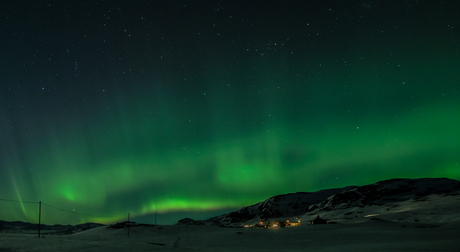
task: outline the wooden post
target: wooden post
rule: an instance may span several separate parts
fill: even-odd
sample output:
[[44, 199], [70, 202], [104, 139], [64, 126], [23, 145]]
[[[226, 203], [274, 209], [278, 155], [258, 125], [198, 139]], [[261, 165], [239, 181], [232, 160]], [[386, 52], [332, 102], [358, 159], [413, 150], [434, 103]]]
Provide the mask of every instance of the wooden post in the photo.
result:
[[129, 220], [129, 216], [130, 214], [128, 212], [128, 238], [129, 236], [129, 225], [130, 221]]
[[40, 238], [40, 233], [41, 219], [41, 201], [39, 201], [39, 218], [38, 233], [38, 238]]

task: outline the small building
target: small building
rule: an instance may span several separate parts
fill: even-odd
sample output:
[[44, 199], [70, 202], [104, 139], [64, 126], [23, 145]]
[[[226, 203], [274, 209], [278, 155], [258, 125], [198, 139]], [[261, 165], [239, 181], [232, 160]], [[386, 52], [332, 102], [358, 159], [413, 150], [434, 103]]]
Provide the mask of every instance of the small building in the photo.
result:
[[285, 227], [300, 226], [301, 225], [301, 221], [296, 218], [296, 220], [287, 220], [281, 224], [283, 226], [281, 227]]
[[265, 222], [263, 221], [261, 221], [254, 226], [257, 228], [267, 228], [269, 227], [269, 223], [265, 221]]
[[313, 225], [320, 224], [327, 224], [327, 220], [325, 220], [319, 217], [319, 214], [315, 219], [311, 221], [312, 226]]
[[[277, 221], [270, 222], [268, 221], [261, 221], [254, 225], [254, 227], [259, 228], [279, 228], [295, 226], [299, 226], [301, 225], [301, 221], [296, 219], [296, 220]], [[250, 227], [252, 226], [247, 224], [243, 226], [246, 227]]]
[[270, 223], [269, 228], [280, 228], [280, 226], [279, 222], [272, 222], [274, 223]]
[[296, 220], [298, 221], [290, 221], [290, 225], [291, 227], [294, 226], [301, 226], [301, 220]]

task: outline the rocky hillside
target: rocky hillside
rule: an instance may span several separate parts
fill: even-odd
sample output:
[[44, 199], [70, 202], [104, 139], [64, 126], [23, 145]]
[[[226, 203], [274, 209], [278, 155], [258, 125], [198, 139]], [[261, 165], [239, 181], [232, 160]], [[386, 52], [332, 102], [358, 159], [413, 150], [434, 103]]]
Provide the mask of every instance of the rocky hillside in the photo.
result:
[[422, 200], [430, 195], [458, 195], [460, 192], [460, 181], [449, 179], [442, 178], [438, 179], [394, 179], [382, 181], [373, 184], [362, 186], [350, 186], [342, 188], [323, 190], [311, 193], [301, 192], [275, 196], [251, 206], [245, 207], [236, 211], [205, 220], [193, 220], [188, 218], [180, 220], [177, 224], [182, 225], [213, 225], [225, 227], [240, 227], [246, 224], [253, 225], [261, 220], [293, 218], [305, 215], [307, 216], [317, 215], [334, 210], [358, 208], [362, 208], [368, 206], [384, 206], [406, 201], [411, 200], [413, 201]]
[[244, 207], [239, 210], [205, 220], [195, 220], [188, 218], [180, 220], [177, 224], [196, 225], [213, 225], [225, 227], [239, 227], [245, 223], [253, 222], [255, 220], [261, 220], [273, 218], [298, 216], [304, 214], [311, 205], [323, 202], [329, 197], [343, 191], [354, 188], [355, 187], [346, 187], [345, 188], [322, 190], [314, 193], [300, 192], [274, 196], [262, 202], [250, 206]]
[[307, 211], [311, 211], [316, 209], [325, 211], [340, 208], [361, 207], [373, 205], [376, 206], [405, 201], [411, 199], [416, 200], [432, 194], [448, 194], [460, 191], [460, 181], [449, 179], [396, 179], [381, 181], [373, 184], [347, 189], [333, 195], [326, 200], [318, 204], [311, 205]]

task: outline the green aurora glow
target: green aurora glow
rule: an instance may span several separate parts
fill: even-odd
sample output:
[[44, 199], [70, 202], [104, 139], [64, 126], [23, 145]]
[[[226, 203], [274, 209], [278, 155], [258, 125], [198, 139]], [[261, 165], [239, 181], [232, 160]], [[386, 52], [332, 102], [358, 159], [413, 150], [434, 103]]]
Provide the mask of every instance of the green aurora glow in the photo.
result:
[[[25, 87], [16, 87], [15, 94], [2, 82], [0, 180], [1, 198], [42, 202], [67, 210], [89, 215], [74, 214], [49, 207], [43, 210], [43, 222], [48, 223], [111, 222], [124, 219], [129, 211], [132, 216], [147, 216], [157, 213], [225, 211], [256, 203], [274, 195], [300, 191], [312, 191], [350, 185], [361, 185], [392, 178], [446, 177], [460, 180], [460, 86], [459, 35], [446, 34], [439, 39], [430, 40], [430, 36], [398, 43], [390, 39], [372, 42], [351, 38], [334, 48], [334, 34], [319, 43], [313, 54], [301, 45], [291, 45], [291, 49], [251, 53], [243, 49], [238, 54], [233, 48], [199, 56], [186, 54], [183, 58], [195, 63], [184, 70], [173, 61], [182, 57], [177, 55], [163, 65], [138, 63], [150, 74], [134, 73], [101, 79], [101, 75], [89, 73], [69, 84], [82, 88], [63, 87], [58, 84], [62, 79], [36, 86], [29, 80], [31, 90], [45, 84], [58, 87], [29, 92], [50, 92], [44, 96], [27, 94]], [[0, 202], [0, 219], [37, 222], [37, 204]], [[285, 39], [286, 47], [291, 43]]]

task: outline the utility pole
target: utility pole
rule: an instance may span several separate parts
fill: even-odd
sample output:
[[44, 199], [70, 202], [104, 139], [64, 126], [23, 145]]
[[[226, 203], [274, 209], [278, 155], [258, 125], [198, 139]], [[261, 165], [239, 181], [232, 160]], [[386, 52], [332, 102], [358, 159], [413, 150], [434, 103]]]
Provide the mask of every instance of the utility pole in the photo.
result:
[[129, 225], [130, 221], [129, 220], [129, 216], [130, 214], [128, 212], [128, 238], [129, 236]]
[[41, 219], [41, 201], [39, 201], [39, 218], [38, 233], [38, 238], [40, 238], [40, 233]]

